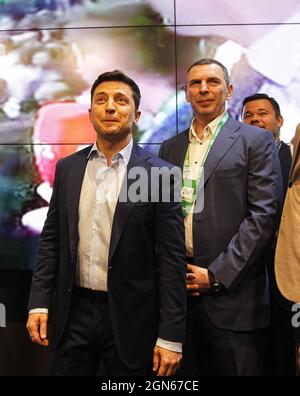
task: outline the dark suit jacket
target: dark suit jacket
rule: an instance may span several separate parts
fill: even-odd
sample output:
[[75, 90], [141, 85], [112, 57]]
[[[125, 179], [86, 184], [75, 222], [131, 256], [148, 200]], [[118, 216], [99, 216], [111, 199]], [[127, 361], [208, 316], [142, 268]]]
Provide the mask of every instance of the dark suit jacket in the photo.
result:
[[[275, 232], [276, 218], [281, 202], [282, 189], [280, 165], [272, 135], [266, 131], [229, 119], [218, 136], [210, 152], [204, 167], [204, 210], [193, 216], [194, 259], [196, 264], [210, 269], [226, 288], [223, 292], [200, 297], [212, 322], [219, 328], [237, 331], [245, 331], [263, 328], [269, 325], [269, 309], [267, 276], [264, 261], [264, 255]], [[189, 135], [186, 131], [162, 143], [160, 154], [162, 158], [182, 168], [189, 141]]]
[[[118, 202], [114, 217], [109, 253], [108, 274], [108, 287], [109, 305], [115, 341], [121, 358], [129, 367], [138, 368], [151, 362], [153, 350], [157, 337], [176, 342], [183, 342], [185, 333], [186, 292], [185, 285], [185, 274], [186, 270], [183, 222], [181, 204], [172, 202], [168, 203], [146, 203]], [[85, 149], [58, 162], [52, 197], [46, 222], [41, 235], [36, 265], [34, 272], [28, 309], [45, 307], [50, 309], [50, 313], [54, 316], [53, 321], [52, 347], [56, 348], [62, 339], [68, 318], [77, 259], [78, 233], [78, 208], [82, 182], [87, 162], [87, 158], [90, 148]], [[152, 167], [171, 166], [134, 144], [132, 153], [128, 166], [128, 172], [135, 167], [143, 167], [149, 175]], [[128, 190], [134, 181], [126, 178]], [[126, 188], [125, 178], [122, 189]]]
[[285, 143], [283, 141], [279, 152], [279, 158], [281, 166], [283, 184], [284, 198], [286, 195], [288, 187], [289, 179], [292, 163], [292, 157], [290, 149], [290, 147]]
[[[275, 271], [274, 264], [277, 239], [275, 239], [274, 242], [273, 247], [270, 251], [266, 259], [270, 282], [271, 300], [275, 295], [276, 300], [274, 300], [275, 304], [279, 303], [282, 308], [288, 311], [292, 310], [291, 309], [291, 302], [285, 299], [280, 292], [278, 288], [275, 275]], [[279, 151], [279, 157], [281, 168], [283, 187], [283, 202], [287, 193], [290, 175], [292, 164], [292, 157], [290, 147], [285, 143], [283, 141], [281, 147]], [[278, 226], [279, 230], [281, 214], [280, 216]], [[277, 310], [277, 307], [273, 308]]]

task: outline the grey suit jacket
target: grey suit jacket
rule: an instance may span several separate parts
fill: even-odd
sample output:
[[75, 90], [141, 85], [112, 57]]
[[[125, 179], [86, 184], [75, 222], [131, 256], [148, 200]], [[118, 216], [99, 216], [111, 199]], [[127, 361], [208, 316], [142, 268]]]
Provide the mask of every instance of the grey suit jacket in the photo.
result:
[[[207, 158], [204, 169], [204, 207], [201, 213], [193, 215], [194, 260], [197, 265], [208, 268], [225, 285], [225, 290], [217, 294], [211, 294], [201, 297], [210, 318], [217, 327], [230, 330], [245, 331], [263, 328], [269, 325], [269, 298], [267, 272], [265, 266], [265, 254], [274, 235], [282, 202], [282, 186], [280, 164], [273, 138], [271, 133], [236, 121], [230, 118], [220, 132]], [[162, 143], [160, 157], [182, 168], [189, 141], [188, 130]]]

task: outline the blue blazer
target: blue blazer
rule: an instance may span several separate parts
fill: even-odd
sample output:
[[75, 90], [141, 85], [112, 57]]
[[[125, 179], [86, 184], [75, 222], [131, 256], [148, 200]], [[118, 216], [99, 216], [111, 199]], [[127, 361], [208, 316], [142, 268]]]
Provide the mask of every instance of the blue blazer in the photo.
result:
[[[282, 186], [280, 165], [272, 134], [261, 129], [246, 125], [229, 118], [217, 138], [209, 154], [204, 167], [204, 207], [201, 213], [193, 215], [194, 262], [200, 266], [210, 269], [226, 288], [218, 294], [210, 294], [200, 297], [205, 305], [208, 314], [213, 323], [219, 328], [236, 331], [249, 331], [269, 326], [269, 300], [268, 281], [265, 263], [265, 254], [274, 235], [282, 202]], [[188, 130], [164, 142], [160, 150], [160, 157], [182, 168], [189, 141], [189, 132]]]
[[[180, 202], [161, 203], [161, 199], [152, 203], [149, 198], [149, 202], [118, 202], [115, 210], [109, 252], [108, 275], [108, 288], [109, 306], [114, 336], [119, 355], [126, 365], [134, 369], [151, 364], [153, 352], [157, 337], [176, 342], [183, 342], [185, 337], [186, 292], [185, 281], [186, 271], [183, 218]], [[78, 210], [81, 188], [90, 147], [58, 161], [52, 197], [47, 217], [40, 241], [28, 308], [49, 308], [52, 319], [52, 331], [51, 344], [54, 349], [60, 344], [65, 330], [69, 313], [77, 259], [78, 237]], [[127, 170], [141, 166], [150, 176], [151, 168], [171, 167], [170, 165], [134, 144]], [[128, 189], [136, 181], [125, 178], [121, 191]], [[151, 196], [151, 182], [147, 193]]]

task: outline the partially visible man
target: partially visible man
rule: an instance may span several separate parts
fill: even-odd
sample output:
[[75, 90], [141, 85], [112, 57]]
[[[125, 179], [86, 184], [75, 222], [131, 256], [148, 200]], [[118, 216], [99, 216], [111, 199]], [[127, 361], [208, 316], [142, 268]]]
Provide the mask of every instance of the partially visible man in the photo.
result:
[[[183, 221], [181, 205], [175, 194], [175, 177], [170, 177], [168, 200], [162, 200], [162, 177], [153, 180], [151, 170], [170, 169], [170, 165], [137, 146], [132, 139], [133, 125], [139, 121], [140, 90], [136, 83], [120, 71], [101, 74], [94, 83], [91, 90], [90, 120], [97, 134], [95, 144], [58, 162], [48, 215], [41, 236], [30, 296], [27, 328], [32, 341], [43, 346], [48, 346], [48, 314], [52, 316], [52, 329], [51, 346], [53, 350], [52, 375], [96, 375], [100, 366], [104, 368], [104, 375], [146, 375], [153, 371], [158, 376], [173, 375], [181, 363], [181, 350], [185, 332], [185, 315], [186, 299], [185, 278], [186, 272]], [[135, 183], [141, 179], [141, 170], [144, 177], [140, 193], [144, 199], [133, 193]]]
[[[274, 269], [274, 261], [276, 241], [274, 240], [273, 249], [269, 249], [269, 254], [267, 258], [267, 265], [270, 277], [271, 307], [271, 327], [269, 333], [267, 344], [265, 372], [266, 375], [283, 376], [292, 376], [295, 372], [295, 356], [293, 339], [293, 330], [291, 324], [291, 304], [285, 300], [279, 291], [276, 283]], [[280, 161], [283, 181], [283, 193], [285, 198], [287, 192], [292, 161], [292, 157], [290, 147], [280, 140], [280, 130], [284, 122], [278, 102], [273, 98], [263, 93], [258, 93], [243, 99], [242, 118], [244, 123], [259, 127], [270, 131], [273, 135]]]
[[[182, 375], [262, 375], [265, 341], [265, 330], [269, 325], [269, 310], [268, 287], [264, 256], [275, 231], [277, 214], [280, 208], [281, 180], [280, 166], [273, 138], [269, 132], [232, 120], [226, 111], [226, 101], [231, 98], [233, 91], [227, 69], [218, 61], [211, 59], [202, 59], [191, 66], [187, 72], [186, 97], [193, 107], [195, 117], [189, 129], [164, 142], [161, 147], [160, 156], [183, 169], [183, 206], [185, 210], [186, 242], [188, 268], [187, 288], [190, 293], [187, 339], [183, 353]], [[194, 210], [202, 192], [201, 178], [204, 184], [204, 207], [202, 212]]]
[[[300, 225], [300, 123], [297, 128], [295, 136], [293, 140], [293, 159], [288, 192], [285, 201], [276, 250], [275, 263], [276, 280], [281, 293], [286, 299], [293, 303], [300, 304], [300, 249], [299, 245]], [[300, 327], [294, 329], [295, 335], [295, 340], [297, 347], [297, 361], [298, 371], [300, 374]]]
[[275, 140], [276, 146], [280, 161], [283, 181], [284, 195], [285, 196], [287, 191], [290, 171], [292, 162], [290, 147], [280, 139], [280, 130], [284, 122], [284, 120], [281, 114], [280, 107], [277, 101], [273, 98], [263, 93], [258, 93], [245, 98], [243, 102], [242, 117], [244, 123], [259, 127], [268, 130], [272, 133]]

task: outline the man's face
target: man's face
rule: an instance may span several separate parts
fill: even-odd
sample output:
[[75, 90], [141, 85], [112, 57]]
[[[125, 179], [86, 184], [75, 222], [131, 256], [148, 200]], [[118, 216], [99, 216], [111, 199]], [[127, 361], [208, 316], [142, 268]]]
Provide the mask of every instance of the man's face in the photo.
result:
[[118, 81], [107, 81], [98, 85], [94, 92], [90, 113], [90, 119], [99, 137], [106, 140], [113, 141], [122, 140], [132, 132], [133, 124], [139, 121], [140, 112], [136, 111], [133, 96], [133, 92], [130, 86], [125, 83]]
[[187, 75], [186, 96], [187, 100], [191, 105], [197, 117], [204, 120], [212, 120], [216, 118], [224, 112], [226, 99], [230, 98], [233, 90], [231, 84], [227, 88], [223, 71], [221, 67], [215, 64], [211, 64], [207, 65], [201, 65], [193, 67]]
[[243, 122], [254, 126], [269, 130], [273, 135], [275, 139], [278, 139], [280, 134], [280, 129], [283, 124], [283, 119], [281, 115], [277, 117], [274, 109], [272, 105], [269, 100], [265, 99], [257, 99], [249, 102], [245, 104], [243, 111]]

